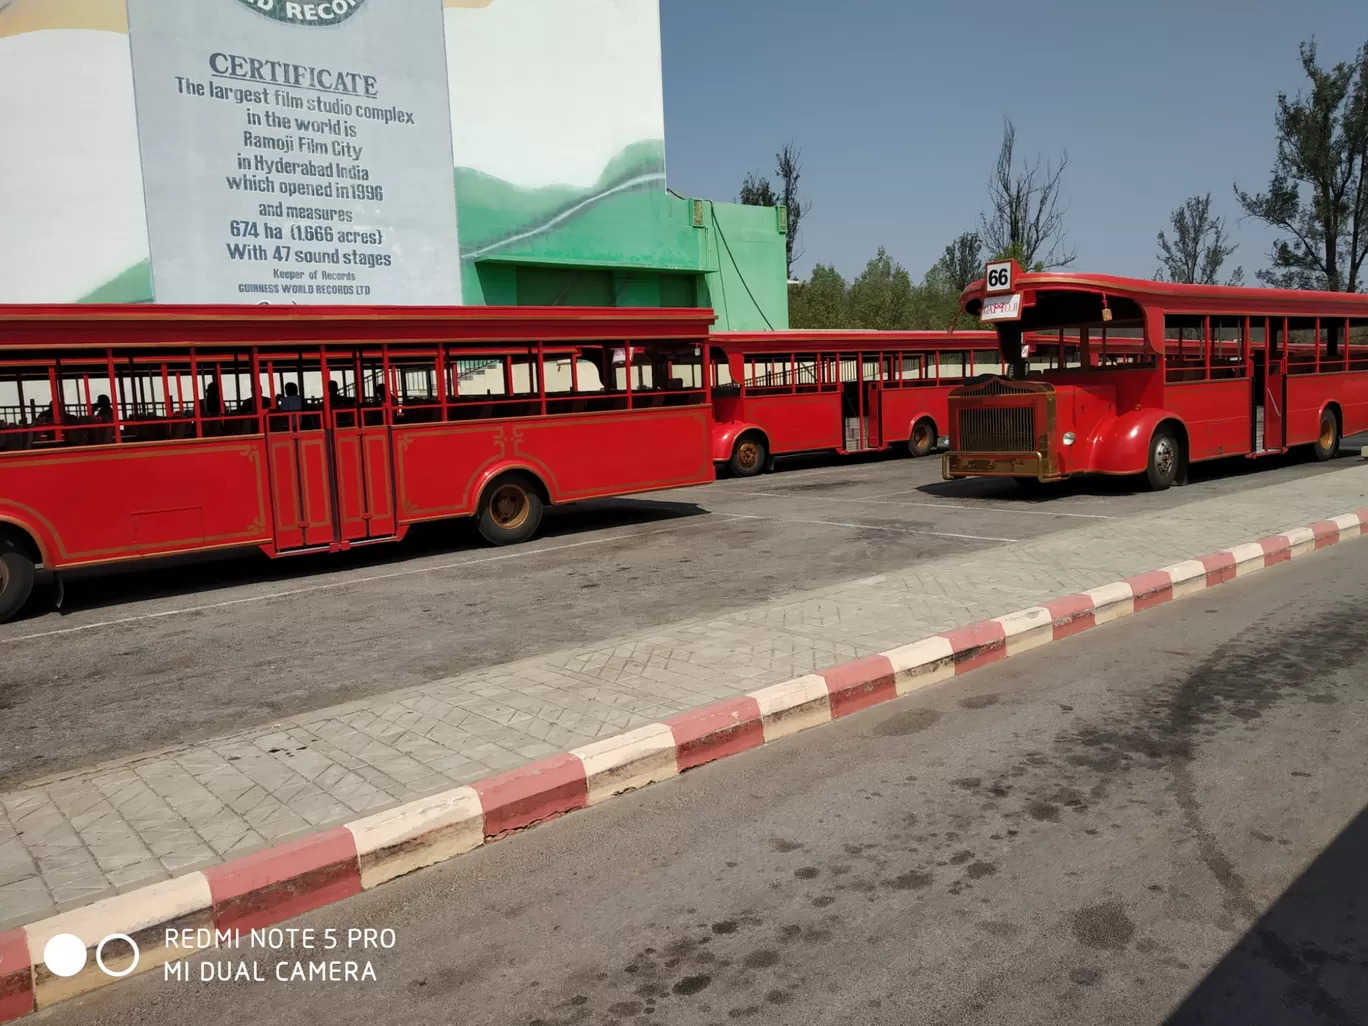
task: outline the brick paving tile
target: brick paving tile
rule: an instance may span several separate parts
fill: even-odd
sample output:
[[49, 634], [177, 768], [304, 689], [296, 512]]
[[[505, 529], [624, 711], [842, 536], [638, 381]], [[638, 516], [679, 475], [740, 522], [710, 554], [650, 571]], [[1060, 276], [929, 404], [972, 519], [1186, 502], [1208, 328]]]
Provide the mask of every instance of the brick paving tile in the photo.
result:
[[1033, 540], [927, 559], [855, 581], [785, 595], [769, 602], [560, 651], [290, 718], [286, 721], [0, 794], [0, 930], [467, 782], [679, 712], [936, 633], [1368, 505], [1368, 468], [1354, 468], [1317, 478], [1313, 489], [1298, 480], [1107, 521], [1078, 520], [1079, 526]]

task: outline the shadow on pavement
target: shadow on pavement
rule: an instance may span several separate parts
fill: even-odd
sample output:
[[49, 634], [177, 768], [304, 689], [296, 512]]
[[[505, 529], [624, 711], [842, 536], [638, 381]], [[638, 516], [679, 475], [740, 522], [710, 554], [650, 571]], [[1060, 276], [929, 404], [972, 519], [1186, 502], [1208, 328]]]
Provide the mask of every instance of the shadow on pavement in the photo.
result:
[[[938, 481], [922, 485], [916, 490], [937, 497], [1012, 499], [1035, 504], [1069, 496], [1090, 495], [1130, 495], [1148, 492], [1139, 478], [1096, 475], [1072, 478], [1042, 486], [1035, 490], [1021, 489], [1012, 481], [1001, 478], [971, 478], [948, 482]], [[1304, 468], [1307, 473], [1314, 473], [1317, 468], [1344, 465], [1345, 461], [1361, 459], [1360, 446], [1368, 444], [1368, 434], [1345, 440], [1339, 454], [1327, 464], [1317, 463], [1305, 447], [1280, 454], [1256, 459], [1233, 457], [1202, 462], [1190, 467], [1189, 484], [1236, 480], [1278, 469]]]
[[[60, 614], [97, 609], [129, 602], [186, 595], [209, 596], [215, 591], [236, 586], [283, 581], [304, 583], [317, 577], [347, 570], [374, 568], [382, 572], [406, 561], [429, 556], [493, 553], [501, 551], [484, 543], [468, 519], [415, 525], [402, 542], [366, 546], [345, 552], [270, 559], [254, 549], [175, 557], [63, 573], [65, 595]], [[603, 499], [549, 509], [533, 545], [607, 529], [663, 524], [706, 514], [697, 504], [637, 499]], [[54, 612], [55, 588], [47, 582], [39, 588], [17, 620], [32, 619]]]
[[1368, 871], [1368, 809], [1364, 809], [1265, 913], [1168, 1018], [1164, 1026], [1194, 1026], [1198, 1024], [1238, 1024], [1246, 1026], [1359, 1026], [1368, 1022]]

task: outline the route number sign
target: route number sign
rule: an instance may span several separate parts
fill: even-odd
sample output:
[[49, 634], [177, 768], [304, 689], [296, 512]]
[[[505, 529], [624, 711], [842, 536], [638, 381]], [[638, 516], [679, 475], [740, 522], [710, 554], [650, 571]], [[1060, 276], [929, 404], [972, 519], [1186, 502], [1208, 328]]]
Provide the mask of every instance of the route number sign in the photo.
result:
[[1011, 292], [1013, 287], [1012, 261], [990, 262], [986, 266], [986, 292], [991, 293]]

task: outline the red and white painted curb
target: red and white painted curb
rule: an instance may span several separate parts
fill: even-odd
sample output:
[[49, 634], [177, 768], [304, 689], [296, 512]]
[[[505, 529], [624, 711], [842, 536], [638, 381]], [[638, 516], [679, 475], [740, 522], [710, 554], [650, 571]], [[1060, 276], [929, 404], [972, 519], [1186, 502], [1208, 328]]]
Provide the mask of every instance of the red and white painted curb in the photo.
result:
[[[731, 699], [223, 864], [103, 900], [0, 935], [0, 1023], [193, 953], [165, 942], [172, 932], [247, 930], [272, 925], [468, 851], [507, 834], [889, 700], [1027, 650], [1368, 533], [1368, 509], [1362, 510], [978, 623]], [[88, 946], [86, 966], [73, 976], [57, 976], [43, 963], [46, 943], [59, 934], [72, 934]], [[102, 969], [95, 958], [100, 941], [112, 935], [133, 939], [141, 952], [131, 974], [132, 948], [119, 941], [105, 947]]]

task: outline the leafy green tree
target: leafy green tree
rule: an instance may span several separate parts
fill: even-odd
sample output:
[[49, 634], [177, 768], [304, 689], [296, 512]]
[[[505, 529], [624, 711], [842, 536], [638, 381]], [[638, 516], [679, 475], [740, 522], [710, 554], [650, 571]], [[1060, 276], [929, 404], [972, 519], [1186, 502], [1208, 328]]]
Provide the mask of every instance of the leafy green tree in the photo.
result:
[[772, 186], [768, 178], [748, 172], [743, 181], [739, 195], [739, 203], [746, 205], [769, 206], [777, 206], [778, 202]]
[[953, 323], [960, 328], [978, 327], [977, 319], [960, 314], [960, 295], [968, 285], [982, 276], [983, 268], [981, 239], [976, 232], [966, 232], [946, 247], [942, 255], [926, 274], [916, 289], [912, 327], [916, 329], [944, 331]]
[[911, 277], [902, 265], [896, 263], [884, 248], [880, 247], [876, 256], [868, 262], [865, 269], [852, 283], [849, 290], [849, 301], [855, 327], [882, 330], [910, 329], [915, 311], [915, 294]]
[[1353, 60], [1324, 69], [1318, 64], [1315, 40], [1300, 44], [1301, 64], [1311, 84], [1310, 92], [1290, 99], [1280, 92], [1275, 115], [1277, 151], [1267, 192], [1252, 195], [1235, 186], [1236, 197], [1247, 214], [1289, 235], [1274, 242], [1270, 255], [1272, 268], [1257, 272], [1259, 280], [1273, 287], [1355, 292], [1368, 248], [1368, 43], [1359, 49]]
[[1025, 250], [1019, 245], [1014, 244], [995, 251], [989, 259], [993, 261], [1014, 260], [1026, 271], [1035, 272], [1043, 272], [1046, 268], [1046, 263], [1041, 260], [1033, 261], [1029, 259]]
[[984, 267], [982, 237], [976, 232], [966, 232], [945, 248], [944, 253], [933, 269], [943, 277], [949, 287], [960, 293], [973, 282], [982, 276]]
[[802, 217], [808, 212], [809, 202], [799, 194], [798, 184], [802, 173], [801, 152], [795, 143], [789, 142], [777, 153], [775, 175], [779, 184], [778, 193], [768, 177], [749, 172], [743, 181], [739, 196], [739, 202], [746, 205], [773, 206], [784, 205], [787, 209], [786, 262], [787, 277], [792, 281], [794, 264], [803, 254], [795, 247]]
[[814, 267], [809, 280], [789, 287], [790, 325], [795, 328], [848, 328], [853, 324], [846, 281], [833, 266], [819, 264]]
[[[1217, 284], [1220, 270], [1226, 260], [1238, 247], [1228, 243], [1224, 218], [1211, 217], [1211, 197], [1209, 193], [1204, 196], [1192, 196], [1172, 212], [1171, 223], [1174, 236], [1171, 242], [1162, 230], [1157, 236], [1158, 254], [1161, 265], [1156, 275], [1156, 280], [1192, 284]], [[1225, 283], [1231, 285], [1243, 285], [1243, 270], [1237, 266]]]

